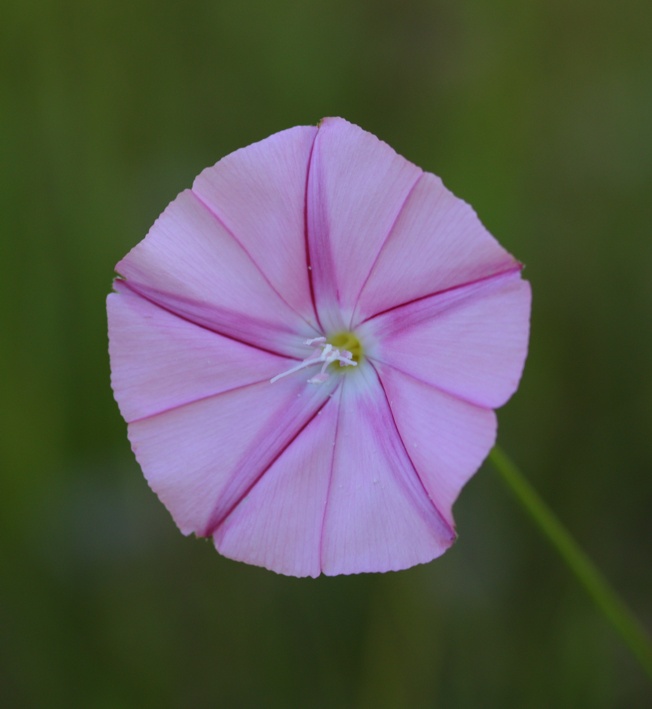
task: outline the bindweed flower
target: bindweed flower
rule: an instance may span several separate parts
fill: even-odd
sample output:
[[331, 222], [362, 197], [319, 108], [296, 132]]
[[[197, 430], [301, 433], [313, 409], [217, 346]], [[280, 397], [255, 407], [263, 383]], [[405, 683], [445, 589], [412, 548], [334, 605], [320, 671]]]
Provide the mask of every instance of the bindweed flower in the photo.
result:
[[451, 194], [434, 175], [423, 172], [374, 136], [341, 119], [328, 118], [317, 127], [294, 127], [229, 155], [204, 172], [168, 206], [147, 235], [117, 266], [116, 290], [108, 298], [112, 385], [136, 456], [149, 483], [171, 513], [182, 533], [212, 538], [222, 555], [293, 576], [315, 576], [404, 569], [440, 556], [455, 540], [452, 504], [495, 442], [495, 408], [504, 404], [517, 387], [527, 352], [530, 288], [521, 278], [521, 265], [494, 240], [468, 205]]

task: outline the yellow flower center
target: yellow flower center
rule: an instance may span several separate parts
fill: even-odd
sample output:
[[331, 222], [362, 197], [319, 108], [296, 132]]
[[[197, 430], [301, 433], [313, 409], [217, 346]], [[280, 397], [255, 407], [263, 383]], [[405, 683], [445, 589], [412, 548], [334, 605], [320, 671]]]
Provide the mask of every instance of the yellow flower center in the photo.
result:
[[320, 384], [326, 381], [331, 373], [355, 369], [363, 356], [363, 350], [360, 342], [356, 336], [350, 332], [335, 333], [329, 338], [321, 336], [305, 340], [303, 344], [314, 347], [312, 354], [289, 369], [273, 377], [269, 382], [274, 383], [284, 377], [314, 365], [321, 365], [321, 369], [307, 380], [310, 384]]
[[352, 360], [359, 364], [363, 357], [363, 348], [357, 336], [352, 332], [341, 332], [330, 336], [327, 339], [328, 344], [329, 343], [339, 350], [349, 352]]

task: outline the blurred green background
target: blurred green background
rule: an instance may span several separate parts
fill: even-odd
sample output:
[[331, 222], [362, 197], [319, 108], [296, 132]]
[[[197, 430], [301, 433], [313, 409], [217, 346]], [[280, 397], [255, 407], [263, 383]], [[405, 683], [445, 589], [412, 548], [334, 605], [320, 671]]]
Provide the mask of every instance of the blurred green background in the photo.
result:
[[184, 538], [141, 477], [110, 391], [104, 305], [116, 262], [140, 239], [163, 208], [199, 171], [223, 155], [284, 128], [339, 114], [373, 132], [471, 202], [492, 232], [524, 263], [535, 294], [531, 351], [520, 391], [500, 413], [500, 440], [650, 630], [652, 626], [652, 237], [652, 4], [647, 0], [425, 1], [119, 0], [5, 0], [0, 15], [0, 259], [0, 368], [2, 376], [0, 527], [0, 705], [7, 707], [501, 707], [652, 707], [650, 683], [488, 464], [468, 485], [455, 508], [460, 541], [443, 559], [402, 573], [307, 580], [286, 578], [221, 558], [208, 542]]

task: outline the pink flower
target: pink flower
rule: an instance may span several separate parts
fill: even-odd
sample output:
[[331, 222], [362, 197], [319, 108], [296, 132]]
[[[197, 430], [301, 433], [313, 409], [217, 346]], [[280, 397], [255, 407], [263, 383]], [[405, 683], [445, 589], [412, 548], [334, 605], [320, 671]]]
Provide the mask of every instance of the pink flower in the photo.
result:
[[295, 127], [231, 154], [204, 172], [166, 208], [147, 236], [116, 266], [120, 276], [108, 301], [112, 384], [134, 451], [146, 477], [183, 532], [212, 538], [223, 555], [294, 576], [399, 570], [441, 555], [455, 540], [452, 503], [495, 442], [495, 408], [505, 403], [517, 387], [527, 350], [530, 288], [521, 278], [521, 265], [492, 238], [467, 204], [453, 196], [434, 175], [422, 172], [372, 135], [340, 119], [329, 118], [316, 127]]

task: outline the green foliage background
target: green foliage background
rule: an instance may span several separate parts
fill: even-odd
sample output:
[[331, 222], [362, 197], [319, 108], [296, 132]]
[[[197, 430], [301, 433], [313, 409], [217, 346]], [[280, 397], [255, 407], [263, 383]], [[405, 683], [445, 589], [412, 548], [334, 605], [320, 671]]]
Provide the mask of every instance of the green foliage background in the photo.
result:
[[398, 574], [295, 580], [220, 558], [208, 542], [184, 538], [146, 485], [133, 459], [109, 385], [104, 304], [116, 263], [145, 233], [159, 212], [200, 170], [235, 149], [295, 124], [316, 123], [323, 115], [341, 115], [378, 135], [473, 204], [491, 231], [524, 263], [535, 294], [531, 351], [521, 389], [500, 414], [500, 440], [647, 626], [652, 628], [652, 238], [652, 5], [646, 0], [438, 0], [223, 0], [7, 0], [0, 13], [0, 374], [2, 382], [0, 424], [0, 703], [7, 707], [519, 707], [652, 707], [651, 685], [488, 465], [470, 482], [455, 508], [460, 541], [442, 560]]

